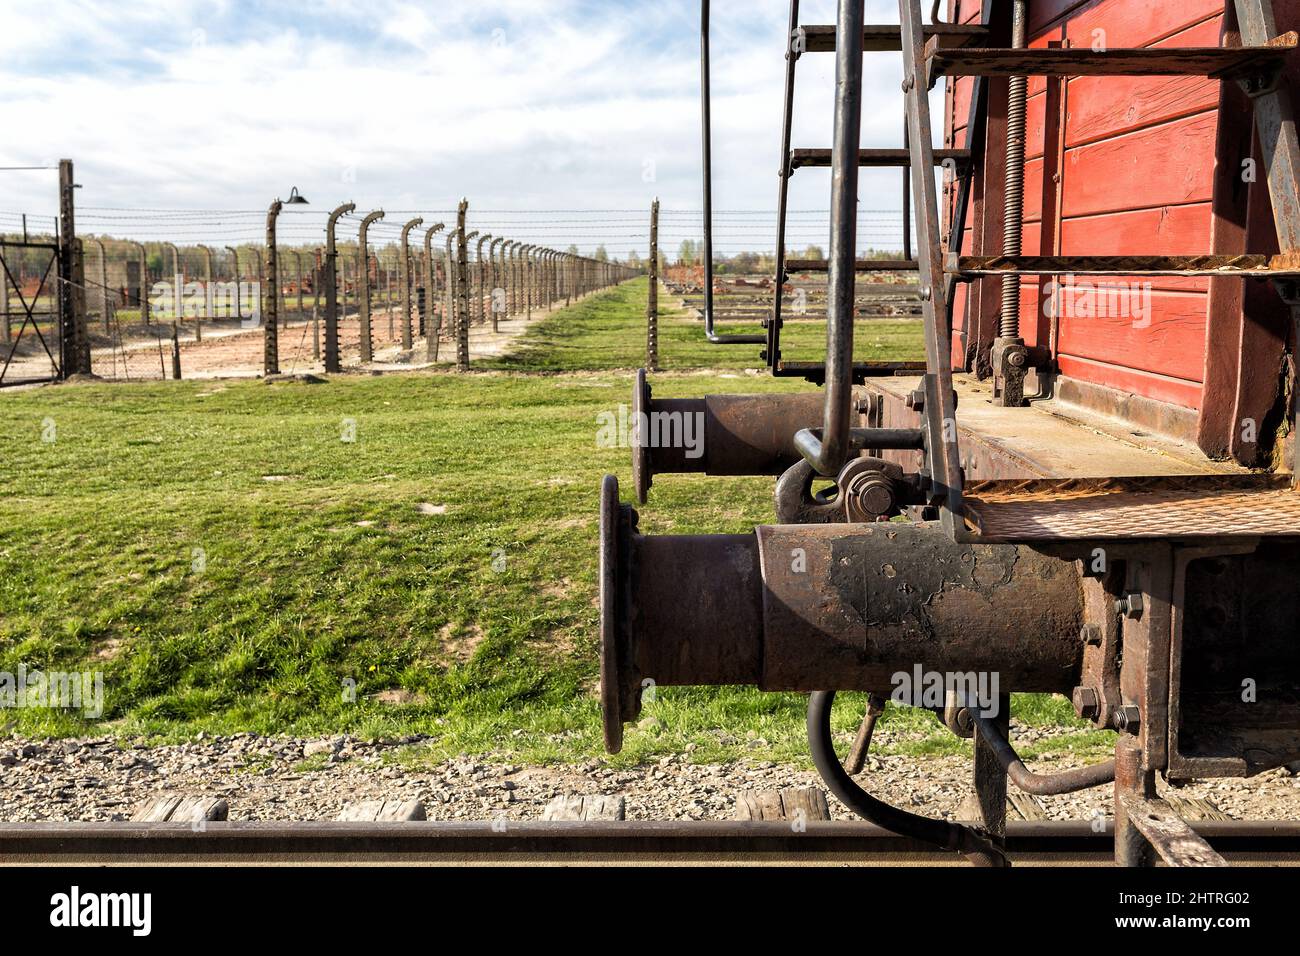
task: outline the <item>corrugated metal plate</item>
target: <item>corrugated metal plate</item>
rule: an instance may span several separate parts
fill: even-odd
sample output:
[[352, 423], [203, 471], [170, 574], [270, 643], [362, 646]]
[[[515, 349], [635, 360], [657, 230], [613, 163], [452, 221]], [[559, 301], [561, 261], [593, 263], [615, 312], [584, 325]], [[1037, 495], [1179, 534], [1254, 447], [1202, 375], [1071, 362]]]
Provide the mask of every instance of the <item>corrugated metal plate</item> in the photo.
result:
[[1223, 476], [972, 482], [965, 490], [965, 511], [968, 524], [983, 540], [1013, 542], [1141, 538], [1300, 536], [1300, 492], [1291, 487], [1289, 475], [1231, 475]]

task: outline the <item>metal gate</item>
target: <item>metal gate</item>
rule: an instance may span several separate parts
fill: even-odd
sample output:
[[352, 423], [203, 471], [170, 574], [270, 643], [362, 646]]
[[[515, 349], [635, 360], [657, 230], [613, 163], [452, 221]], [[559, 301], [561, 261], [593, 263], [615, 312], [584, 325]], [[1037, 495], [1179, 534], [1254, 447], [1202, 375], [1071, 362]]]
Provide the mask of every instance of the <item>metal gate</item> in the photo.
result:
[[57, 240], [39, 241], [25, 235], [19, 238], [0, 236], [0, 280], [4, 284], [0, 294], [0, 355], [4, 356], [0, 369], [0, 387], [55, 381], [64, 377], [64, 353], [62, 327], [61, 296], [67, 285], [63, 280], [61, 255]]

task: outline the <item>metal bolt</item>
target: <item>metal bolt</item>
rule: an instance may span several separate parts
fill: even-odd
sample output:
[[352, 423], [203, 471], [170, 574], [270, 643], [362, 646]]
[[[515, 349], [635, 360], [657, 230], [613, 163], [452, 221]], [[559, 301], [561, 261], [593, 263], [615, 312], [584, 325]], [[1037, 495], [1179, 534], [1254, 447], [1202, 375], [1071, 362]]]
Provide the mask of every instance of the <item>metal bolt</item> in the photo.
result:
[[869, 395], [858, 398], [855, 402], [854, 407], [855, 413], [864, 415], [871, 413], [872, 403], [872, 399]]
[[1101, 628], [1096, 625], [1089, 624], [1083, 626], [1080, 633], [1080, 637], [1083, 643], [1088, 646], [1097, 646], [1101, 644], [1102, 640], [1102, 633]]
[[1088, 720], [1094, 720], [1100, 712], [1100, 697], [1093, 687], [1079, 686], [1074, 688], [1072, 695], [1073, 705], [1079, 717]]
[[1138, 618], [1142, 615], [1144, 607], [1142, 592], [1128, 592], [1123, 597], [1116, 600], [1115, 605], [1116, 613], [1129, 618]]
[[916, 411], [923, 411], [925, 404], [925, 395], [923, 390], [918, 389], [909, 393], [905, 401], [906, 406], [909, 410]]
[[1114, 716], [1115, 727], [1118, 731], [1132, 734], [1136, 734], [1140, 727], [1140, 711], [1136, 705], [1124, 705], [1117, 709]]

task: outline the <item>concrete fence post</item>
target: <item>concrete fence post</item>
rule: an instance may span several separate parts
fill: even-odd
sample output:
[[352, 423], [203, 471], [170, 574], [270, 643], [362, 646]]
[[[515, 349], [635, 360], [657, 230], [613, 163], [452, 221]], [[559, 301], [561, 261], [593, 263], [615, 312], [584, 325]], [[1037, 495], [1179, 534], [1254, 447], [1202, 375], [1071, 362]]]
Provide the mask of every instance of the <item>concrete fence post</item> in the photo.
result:
[[457, 233], [457, 317], [455, 326], [457, 338], [457, 366], [459, 371], [465, 372], [469, 370], [469, 313], [470, 285], [468, 259], [468, 242], [476, 233], [466, 234], [466, 223], [468, 208], [468, 201], [464, 199], [459, 203]]
[[476, 266], [478, 290], [476, 314], [479, 325], [486, 324], [486, 309], [484, 298], [487, 281], [485, 262], [483, 252], [484, 244], [490, 242], [493, 237], [489, 234], [479, 236], [476, 247]]
[[294, 250], [293, 255], [295, 259], [296, 285], [297, 312], [300, 317], [304, 313], [303, 270], [302, 252], [298, 250]]
[[134, 242], [138, 252], [139, 279], [138, 298], [142, 321], [145, 326], [150, 326], [149, 283], [147, 255], [144, 245], [139, 242]]
[[204, 244], [197, 247], [204, 253], [205, 272], [204, 281], [204, 303], [201, 317], [196, 318], [196, 341], [201, 341], [202, 320], [214, 318], [214, 302], [213, 285], [214, 281], [213, 250]]
[[412, 280], [411, 280], [409, 236], [411, 230], [423, 224], [423, 217], [418, 217], [410, 220], [402, 226], [399, 266], [399, 281], [403, 314], [402, 335], [402, 349], [408, 352], [413, 346], [411, 295]]
[[385, 214], [381, 209], [368, 214], [360, 224], [358, 238], [358, 260], [359, 264], [358, 281], [358, 309], [360, 328], [360, 343], [361, 363], [373, 362], [373, 350], [371, 312], [370, 264], [368, 248], [368, 229], [373, 222], [383, 219]]
[[339, 344], [338, 255], [336, 239], [337, 222], [340, 217], [355, 210], [355, 203], [345, 203], [332, 211], [327, 222], [326, 256], [325, 269], [326, 302], [325, 325], [325, 369], [327, 373], [341, 371]]
[[[235, 318], [242, 320], [241, 284], [242, 284], [237, 250], [233, 247], [227, 245], [225, 248], [231, 254], [233, 263], [232, 265], [233, 281], [235, 292]], [[227, 317], [229, 317], [229, 312], [227, 309]]]
[[[456, 304], [458, 293], [456, 287], [458, 272], [458, 267], [454, 258], [453, 245], [458, 242], [459, 231], [454, 229], [448, 233], [445, 243], [444, 265], [445, 293], [443, 324], [446, 328], [449, 335], [458, 336], [458, 329], [456, 323]], [[435, 361], [437, 354], [437, 344], [434, 348]]]
[[425, 293], [426, 309], [426, 358], [430, 363], [437, 360], [437, 340], [440, 323], [436, 318], [435, 296], [436, 280], [432, 244], [433, 236], [445, 228], [444, 223], [436, 223], [425, 231], [424, 240]]

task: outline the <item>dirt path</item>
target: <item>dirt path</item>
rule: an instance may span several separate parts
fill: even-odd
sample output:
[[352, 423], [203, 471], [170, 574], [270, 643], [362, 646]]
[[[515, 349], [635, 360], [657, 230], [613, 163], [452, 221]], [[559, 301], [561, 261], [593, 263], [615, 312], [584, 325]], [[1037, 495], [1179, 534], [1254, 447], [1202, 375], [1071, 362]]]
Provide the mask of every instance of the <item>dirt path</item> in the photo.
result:
[[[192, 324], [180, 330], [180, 361], [183, 380], [232, 377], [260, 377], [263, 365], [264, 331], [261, 327], [246, 329], [231, 325], [207, 323], [204, 327], [201, 341], [196, 340]], [[440, 340], [437, 364], [427, 361], [427, 339], [415, 336], [410, 350], [403, 350], [397, 312], [379, 311], [372, 319], [373, 361], [363, 366], [360, 360], [360, 323], [354, 311], [340, 323], [341, 361], [345, 369], [364, 368], [377, 371], [409, 370], [454, 363], [456, 343], [444, 334]], [[131, 337], [120, 349], [105, 342], [92, 349], [92, 367], [96, 375], [106, 378], [143, 380], [171, 377], [170, 329], [157, 326], [150, 330], [131, 330]], [[279, 335], [279, 363], [282, 374], [323, 373], [323, 327], [295, 316], [281, 327]], [[508, 353], [522, 333], [531, 325], [564, 305], [560, 304], [549, 310], [534, 309], [530, 318], [523, 315], [500, 319], [498, 331], [493, 332], [490, 322], [470, 327], [470, 362]]]

